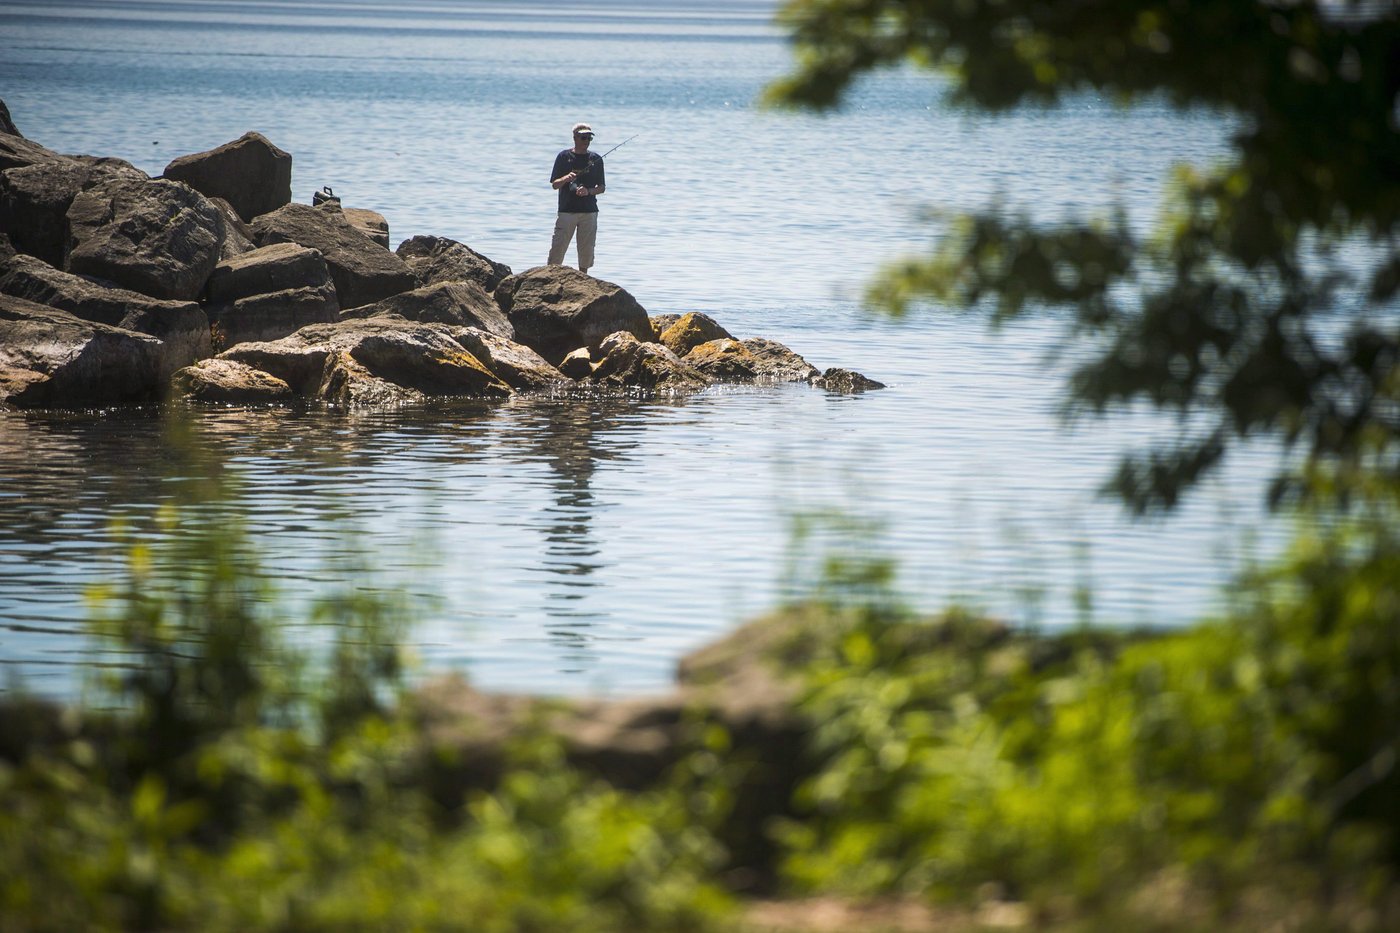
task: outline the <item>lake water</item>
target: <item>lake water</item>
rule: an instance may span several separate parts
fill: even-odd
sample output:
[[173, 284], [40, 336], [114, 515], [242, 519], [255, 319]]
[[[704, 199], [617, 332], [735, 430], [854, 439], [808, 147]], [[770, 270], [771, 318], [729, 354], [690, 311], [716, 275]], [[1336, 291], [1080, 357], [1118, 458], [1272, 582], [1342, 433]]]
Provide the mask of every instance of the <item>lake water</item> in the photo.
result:
[[[996, 197], [1039, 216], [1085, 215], [1121, 198], [1137, 223], [1150, 220], [1174, 162], [1207, 163], [1224, 151], [1222, 121], [1149, 105], [1125, 112], [1094, 98], [994, 119], [948, 109], [934, 77], [898, 71], [865, 82], [842, 111], [825, 117], [762, 111], [754, 98], [789, 62], [768, 3], [563, 2], [48, 0], [0, 4], [0, 91], [24, 134], [59, 151], [119, 156], [156, 175], [172, 159], [257, 130], [294, 155], [293, 198], [306, 202], [321, 185], [388, 218], [393, 243], [418, 233], [454, 237], [519, 271], [544, 261], [555, 207], [547, 171], [576, 120], [593, 124], [600, 153], [637, 134], [609, 158], [595, 275], [626, 287], [651, 313], [707, 311], [738, 336], [774, 337], [820, 366], [845, 365], [888, 384], [884, 391], [839, 397], [803, 385], [717, 388], [683, 400], [454, 402], [391, 412], [213, 410], [172, 418], [158, 412], [0, 413], [0, 662], [38, 693], [68, 694], [102, 647], [82, 634], [86, 590], [122, 565], [115, 521], [157, 539], [162, 505], [185, 500], [184, 524], [243, 519], [294, 603], [349, 581], [407, 590], [425, 600], [413, 638], [426, 670], [460, 669], [489, 689], [627, 693], [664, 688], [678, 655], [773, 605], [791, 591], [791, 516], [830, 509], [877, 521], [911, 601], [930, 610], [958, 598], [1024, 624], [1179, 624], [1215, 611], [1239, 562], [1275, 549], [1280, 530], [1259, 516], [1260, 480], [1274, 465], [1270, 450], [1248, 450], [1168, 520], [1137, 524], [1096, 494], [1120, 452], [1174, 427], [1140, 413], [1065, 429], [1057, 418], [1064, 370], [1085, 350], [1064, 344], [1052, 320], [989, 334], [980, 319], [931, 308], [897, 323], [863, 312], [858, 293], [881, 264], [929, 243], [928, 209], [973, 209]], [[233, 482], [228, 498], [199, 503], [200, 478], [213, 472]]]

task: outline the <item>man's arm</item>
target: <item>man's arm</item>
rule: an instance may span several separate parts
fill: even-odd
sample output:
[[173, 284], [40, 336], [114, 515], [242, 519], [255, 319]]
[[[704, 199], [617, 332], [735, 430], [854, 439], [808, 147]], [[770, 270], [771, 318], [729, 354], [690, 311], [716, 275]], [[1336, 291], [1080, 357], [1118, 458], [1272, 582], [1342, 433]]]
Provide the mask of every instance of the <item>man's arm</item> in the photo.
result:
[[598, 182], [596, 186], [586, 190], [586, 194], [597, 195], [603, 193], [606, 188], [605, 182], [604, 165], [601, 157], [596, 161]]
[[551, 174], [551, 184], [553, 189], [558, 190], [566, 184], [572, 183], [576, 178], [578, 173], [573, 171], [565, 173], [564, 170], [567, 166], [565, 160], [561, 156], [556, 158]]

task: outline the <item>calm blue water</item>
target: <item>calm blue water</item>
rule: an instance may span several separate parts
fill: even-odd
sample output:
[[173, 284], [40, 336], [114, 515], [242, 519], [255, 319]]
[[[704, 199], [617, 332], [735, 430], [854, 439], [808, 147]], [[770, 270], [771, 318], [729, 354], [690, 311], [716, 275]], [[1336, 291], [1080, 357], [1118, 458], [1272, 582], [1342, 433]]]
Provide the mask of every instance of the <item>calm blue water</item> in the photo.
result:
[[1121, 450], [1174, 427], [1140, 414], [1064, 429], [1056, 417], [1063, 371], [1084, 348], [1062, 345], [1053, 321], [988, 334], [979, 320], [934, 310], [894, 323], [862, 312], [857, 294], [879, 265], [930, 242], [925, 212], [976, 208], [996, 197], [1038, 216], [1084, 215], [1122, 198], [1136, 222], [1150, 221], [1174, 162], [1207, 163], [1222, 151], [1226, 128], [1219, 119], [1146, 105], [1126, 113], [1096, 99], [993, 119], [947, 109], [933, 76], [894, 72], [866, 82], [838, 115], [793, 115], [756, 109], [758, 90], [786, 67], [788, 52], [764, 2], [251, 2], [0, 2], [0, 92], [24, 134], [60, 151], [119, 156], [156, 175], [176, 155], [209, 149], [254, 128], [294, 155], [294, 198], [330, 184], [347, 204], [384, 213], [394, 242], [418, 233], [451, 236], [520, 271], [544, 261], [555, 205], [547, 170], [577, 119], [595, 126], [598, 152], [639, 134], [609, 158], [596, 275], [625, 286], [653, 313], [705, 310], [738, 335], [781, 339], [819, 366], [851, 366], [891, 386], [860, 397], [832, 396], [806, 387], [718, 388], [679, 402], [528, 401], [353, 414], [217, 410], [186, 419], [192, 442], [177, 443], [157, 413], [0, 414], [0, 661], [41, 692], [67, 693], [101, 648], [81, 635], [85, 589], [121, 562], [112, 520], [159, 538], [156, 514], [212, 471], [236, 482], [234, 499], [185, 510], [184, 522], [246, 520], [285, 589], [298, 600], [346, 582], [407, 589], [425, 600], [414, 638], [426, 670], [463, 669], [485, 687], [563, 693], [644, 691], [665, 686], [677, 655], [774, 604], [788, 587], [791, 515], [835, 507], [879, 522], [912, 600], [932, 609], [956, 597], [1025, 624], [1065, 624], [1080, 618], [1073, 592], [1090, 587], [1095, 622], [1178, 624], [1219, 608], [1221, 587], [1244, 558], [1271, 549], [1279, 529], [1259, 525], [1258, 481], [1273, 465], [1270, 451], [1249, 451], [1168, 521], [1136, 525], [1094, 494]]

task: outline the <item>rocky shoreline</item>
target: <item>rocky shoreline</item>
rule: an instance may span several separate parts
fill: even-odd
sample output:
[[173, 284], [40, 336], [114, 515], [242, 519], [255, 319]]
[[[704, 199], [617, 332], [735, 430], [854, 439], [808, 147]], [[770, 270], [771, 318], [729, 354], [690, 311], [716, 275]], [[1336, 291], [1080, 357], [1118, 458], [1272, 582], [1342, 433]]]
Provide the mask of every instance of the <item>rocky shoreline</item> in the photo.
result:
[[442, 396], [501, 397], [525, 393], [687, 394], [715, 384], [804, 381], [831, 391], [850, 392], [882, 387], [858, 373], [834, 367], [823, 372], [785, 346], [762, 338], [738, 339], [705, 314], [651, 315], [623, 288], [564, 266], [540, 266], [517, 273], [453, 239], [414, 235], [392, 250], [384, 216], [319, 194], [312, 205], [291, 202], [291, 156], [256, 131], [210, 151], [178, 157], [155, 179], [119, 158], [62, 155], [23, 137], [0, 101], [0, 408], [84, 408], [182, 399], [197, 403], [254, 404], [306, 400], [346, 406], [405, 404]]

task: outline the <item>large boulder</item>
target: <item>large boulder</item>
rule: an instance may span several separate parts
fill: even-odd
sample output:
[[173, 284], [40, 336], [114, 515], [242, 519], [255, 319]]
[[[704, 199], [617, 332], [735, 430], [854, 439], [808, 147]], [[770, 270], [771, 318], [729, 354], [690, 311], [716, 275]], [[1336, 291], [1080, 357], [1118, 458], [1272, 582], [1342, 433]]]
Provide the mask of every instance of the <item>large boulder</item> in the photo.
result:
[[291, 199], [292, 157], [257, 132], [248, 132], [238, 139], [208, 151], [179, 157], [165, 167], [164, 178], [183, 182], [205, 195], [225, 199], [245, 222], [288, 204]]
[[684, 357], [694, 349], [702, 344], [712, 341], [724, 339], [732, 339], [732, 335], [706, 314], [696, 312], [692, 312], [683, 315], [661, 333], [658, 341], [664, 345], [679, 357]]
[[407, 320], [428, 323], [441, 323], [482, 329], [509, 340], [514, 338], [514, 328], [494, 300], [473, 282], [455, 281], [435, 284], [399, 294], [370, 305], [366, 305], [343, 312], [342, 317], [346, 319], [391, 315], [397, 315]]
[[278, 340], [308, 325], [331, 323], [338, 320], [339, 310], [335, 289], [329, 283], [319, 286], [293, 288], [240, 298], [230, 303], [207, 306], [216, 349], [226, 349], [239, 343]]
[[690, 392], [705, 388], [711, 382], [706, 376], [684, 362], [665, 346], [658, 343], [640, 341], [629, 332], [618, 332], [604, 339], [599, 348], [600, 358], [594, 366], [589, 380], [592, 384], [613, 389], [643, 389], [667, 393]]
[[136, 292], [114, 288], [53, 268], [37, 258], [24, 255], [5, 255], [0, 250], [0, 292], [9, 295], [68, 312], [82, 319], [154, 336], [162, 341], [160, 371], [162, 380], [175, 370], [210, 355], [212, 351], [209, 319], [196, 303], [154, 299]]
[[163, 390], [161, 341], [151, 336], [83, 320], [71, 313], [0, 294], [0, 403], [23, 408], [80, 407], [156, 401]]
[[749, 338], [741, 341], [746, 350], [757, 359], [756, 375], [759, 379], [778, 382], [807, 381], [820, 375], [821, 371], [783, 344], [766, 338]]
[[294, 243], [320, 251], [329, 267], [341, 309], [348, 309], [375, 302], [417, 287], [418, 283], [408, 266], [395, 255], [382, 248], [354, 229], [340, 212], [322, 210], [316, 207], [292, 203], [254, 219], [252, 226], [260, 246], [282, 243]]
[[618, 286], [563, 265], [547, 265], [533, 268], [507, 278], [498, 285], [495, 294], [497, 302], [508, 315], [516, 333], [516, 340], [534, 349], [552, 363], [557, 364], [570, 352], [581, 346], [596, 347], [609, 335], [619, 332], [629, 333], [639, 341], [652, 341], [653, 335], [646, 311], [633, 296]]
[[75, 273], [98, 277], [156, 298], [185, 300], [198, 298], [220, 257], [222, 224], [219, 212], [203, 195], [183, 184], [162, 179], [145, 180], [114, 175], [77, 194], [67, 213], [72, 246], [65, 267]]
[[257, 249], [221, 262], [215, 268], [206, 287], [207, 307], [214, 333], [216, 347], [221, 350], [242, 342], [277, 340], [308, 324], [333, 322], [338, 319], [339, 307], [327, 264], [319, 251], [291, 243], [279, 243]]
[[242, 298], [299, 288], [318, 288], [332, 284], [329, 269], [320, 251], [291, 243], [279, 243], [256, 249], [218, 263], [210, 275], [206, 290], [208, 300], [214, 304], [228, 304]]
[[513, 273], [509, 266], [492, 260], [459, 242], [448, 238], [429, 236], [415, 236], [399, 244], [396, 254], [406, 262], [423, 285], [449, 281], [473, 281], [488, 292], [494, 291], [500, 282]]
[[17, 250], [37, 257], [55, 267], [63, 267], [69, 239], [67, 214], [76, 195], [98, 181], [118, 176], [144, 181], [145, 174], [124, 163], [92, 163], [62, 158], [6, 169], [0, 173], [0, 233], [6, 233]]
[[281, 379], [299, 396], [344, 401], [347, 391], [354, 400], [356, 389], [351, 383], [363, 384], [368, 376], [411, 392], [394, 394], [393, 401], [438, 395], [508, 397], [511, 388], [465, 348], [453, 335], [461, 329], [439, 324], [423, 324], [390, 317], [307, 326], [278, 341], [239, 344], [216, 357], [241, 363]]

